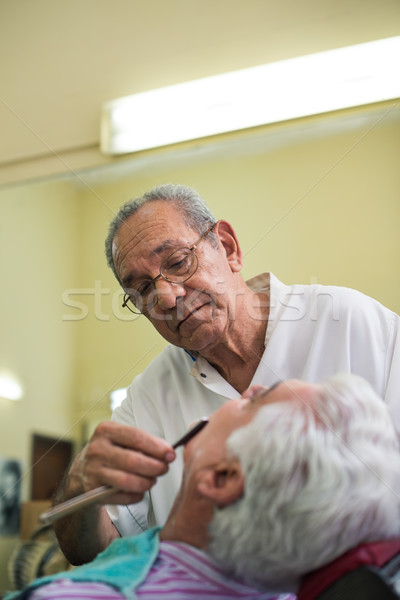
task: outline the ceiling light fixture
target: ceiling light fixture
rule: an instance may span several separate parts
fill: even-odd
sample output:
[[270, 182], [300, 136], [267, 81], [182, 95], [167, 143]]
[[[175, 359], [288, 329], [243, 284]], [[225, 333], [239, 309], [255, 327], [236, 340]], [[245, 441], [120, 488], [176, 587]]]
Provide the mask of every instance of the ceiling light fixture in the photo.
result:
[[400, 97], [400, 36], [389, 38], [290, 59], [140, 93], [110, 101], [103, 105], [101, 123], [101, 151], [109, 156], [133, 152], [242, 129], [388, 100]]

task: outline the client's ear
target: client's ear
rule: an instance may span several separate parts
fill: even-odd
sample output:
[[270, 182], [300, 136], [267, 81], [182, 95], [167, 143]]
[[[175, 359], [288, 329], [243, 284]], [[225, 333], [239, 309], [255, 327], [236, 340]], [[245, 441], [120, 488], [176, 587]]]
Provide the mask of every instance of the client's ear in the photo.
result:
[[221, 508], [232, 503], [242, 496], [244, 491], [244, 477], [240, 463], [237, 459], [232, 459], [228, 461], [224, 461], [209, 469], [201, 472], [197, 485], [198, 492], [203, 496], [211, 500], [217, 506]]

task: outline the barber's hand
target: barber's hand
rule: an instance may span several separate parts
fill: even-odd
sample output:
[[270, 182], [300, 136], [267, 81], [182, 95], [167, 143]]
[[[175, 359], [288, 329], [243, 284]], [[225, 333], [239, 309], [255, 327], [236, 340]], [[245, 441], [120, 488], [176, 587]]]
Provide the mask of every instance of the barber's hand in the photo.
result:
[[157, 478], [168, 471], [168, 464], [175, 459], [175, 451], [167, 442], [144, 431], [133, 427], [112, 422], [104, 422], [99, 424], [89, 442], [72, 464], [69, 474], [68, 493], [70, 497], [103, 485], [115, 487], [121, 491], [107, 498], [106, 503], [111, 504], [128, 504], [140, 501], [145, 493], [156, 483]]

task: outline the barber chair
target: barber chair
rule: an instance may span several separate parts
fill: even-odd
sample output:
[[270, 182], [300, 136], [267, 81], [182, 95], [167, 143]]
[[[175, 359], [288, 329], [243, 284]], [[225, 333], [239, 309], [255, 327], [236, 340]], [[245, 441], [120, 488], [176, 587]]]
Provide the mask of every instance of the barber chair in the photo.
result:
[[400, 596], [400, 539], [363, 544], [349, 551], [331, 563], [310, 573], [303, 578], [298, 594], [298, 600], [398, 600]]

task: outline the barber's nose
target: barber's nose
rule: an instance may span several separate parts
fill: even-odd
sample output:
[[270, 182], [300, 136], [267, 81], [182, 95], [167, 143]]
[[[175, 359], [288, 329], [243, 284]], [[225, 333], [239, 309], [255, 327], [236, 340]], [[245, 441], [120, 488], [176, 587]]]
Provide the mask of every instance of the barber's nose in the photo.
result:
[[160, 278], [154, 283], [157, 296], [157, 303], [160, 309], [167, 310], [175, 307], [177, 302], [177, 298], [185, 295], [186, 293], [183, 283], [173, 283], [169, 281], [162, 278]]

